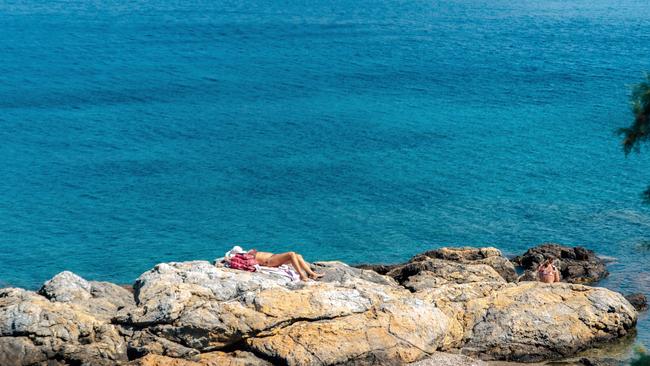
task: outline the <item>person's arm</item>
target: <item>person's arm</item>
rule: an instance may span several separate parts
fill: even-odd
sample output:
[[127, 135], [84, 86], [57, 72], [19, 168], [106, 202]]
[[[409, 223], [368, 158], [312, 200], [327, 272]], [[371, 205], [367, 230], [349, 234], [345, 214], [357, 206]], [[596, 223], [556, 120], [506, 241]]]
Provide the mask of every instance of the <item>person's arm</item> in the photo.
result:
[[555, 282], [559, 282], [561, 281], [560, 276], [559, 270], [554, 266], [554, 280]]

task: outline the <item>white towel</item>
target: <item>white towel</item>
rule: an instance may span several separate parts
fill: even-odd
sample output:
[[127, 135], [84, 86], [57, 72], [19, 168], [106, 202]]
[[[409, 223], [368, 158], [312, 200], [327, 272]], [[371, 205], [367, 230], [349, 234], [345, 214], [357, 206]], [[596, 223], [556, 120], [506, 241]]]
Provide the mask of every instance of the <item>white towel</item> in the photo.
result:
[[287, 265], [282, 265], [278, 267], [268, 267], [264, 266], [256, 265], [256, 269], [258, 272], [276, 275], [282, 276], [288, 278], [291, 282], [299, 281], [300, 277], [298, 273], [291, 267]]

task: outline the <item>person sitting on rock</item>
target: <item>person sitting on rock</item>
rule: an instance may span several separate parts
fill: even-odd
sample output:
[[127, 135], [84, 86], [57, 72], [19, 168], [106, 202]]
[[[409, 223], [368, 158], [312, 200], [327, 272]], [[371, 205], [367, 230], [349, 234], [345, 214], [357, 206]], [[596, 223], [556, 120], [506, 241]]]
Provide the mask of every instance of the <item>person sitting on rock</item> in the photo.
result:
[[538, 268], [538, 277], [541, 282], [548, 283], [560, 282], [560, 274], [558, 269], [553, 263], [555, 259], [551, 257], [545, 260]]
[[[268, 252], [262, 252], [252, 249], [246, 253], [253, 255], [256, 261], [260, 266], [273, 267], [278, 267], [284, 264], [291, 264], [299, 275], [301, 280], [305, 281], [309, 279], [309, 278], [316, 279], [323, 277], [323, 274], [316, 273], [312, 270], [310, 265], [303, 259], [302, 255], [292, 252], [276, 254]], [[226, 258], [238, 253], [245, 253], [241, 247], [236, 246], [226, 254]]]

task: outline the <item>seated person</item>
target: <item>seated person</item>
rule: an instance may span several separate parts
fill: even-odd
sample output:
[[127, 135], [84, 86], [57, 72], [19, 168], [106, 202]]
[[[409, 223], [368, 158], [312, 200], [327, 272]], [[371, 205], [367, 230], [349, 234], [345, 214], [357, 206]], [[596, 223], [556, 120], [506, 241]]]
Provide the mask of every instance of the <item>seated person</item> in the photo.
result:
[[547, 258], [538, 268], [538, 277], [540, 282], [549, 283], [560, 282], [560, 274], [558, 269], [553, 263], [555, 258]]
[[284, 264], [291, 264], [299, 275], [301, 280], [305, 281], [309, 278], [316, 279], [320, 278], [324, 275], [317, 273], [312, 270], [310, 265], [303, 259], [302, 255], [292, 252], [276, 254], [268, 252], [260, 252], [254, 249], [246, 252], [239, 246], [235, 246], [232, 250], [226, 253], [226, 259], [232, 255], [240, 253], [247, 253], [254, 256], [255, 260], [259, 265], [269, 267], [278, 267]]

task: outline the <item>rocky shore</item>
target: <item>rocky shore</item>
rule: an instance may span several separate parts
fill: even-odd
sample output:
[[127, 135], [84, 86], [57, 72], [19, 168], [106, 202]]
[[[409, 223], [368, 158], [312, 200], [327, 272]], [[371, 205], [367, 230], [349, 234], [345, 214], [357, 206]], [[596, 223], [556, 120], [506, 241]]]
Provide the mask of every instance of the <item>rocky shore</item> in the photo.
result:
[[[621, 294], [605, 289], [577, 283], [546, 284], [526, 281], [518, 276], [514, 264], [494, 248], [445, 248], [423, 253], [403, 264], [386, 266], [366, 265], [355, 268], [340, 262], [317, 262], [317, 270], [325, 274], [321, 281], [291, 282], [287, 277], [233, 270], [204, 261], [161, 263], [141, 275], [133, 285], [133, 291], [111, 283], [88, 281], [70, 272], [62, 272], [45, 283], [38, 292], [15, 288], [0, 288], [0, 365], [150, 365], [402, 365], [485, 365], [484, 361], [495, 360], [533, 362], [566, 358], [586, 349], [627, 335], [636, 326], [637, 312]], [[576, 270], [572, 272], [597, 277], [593, 272]], [[594, 260], [587, 255], [574, 260]]]

